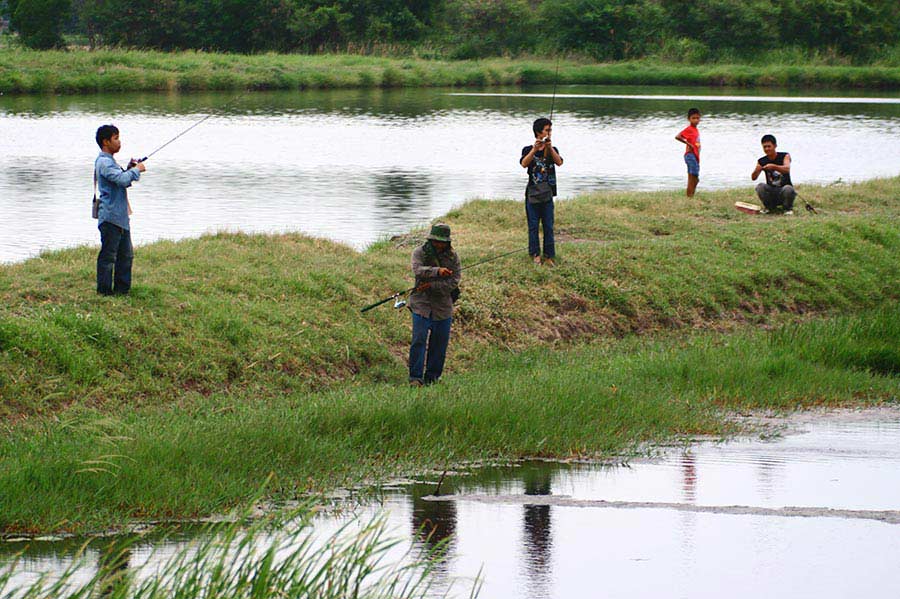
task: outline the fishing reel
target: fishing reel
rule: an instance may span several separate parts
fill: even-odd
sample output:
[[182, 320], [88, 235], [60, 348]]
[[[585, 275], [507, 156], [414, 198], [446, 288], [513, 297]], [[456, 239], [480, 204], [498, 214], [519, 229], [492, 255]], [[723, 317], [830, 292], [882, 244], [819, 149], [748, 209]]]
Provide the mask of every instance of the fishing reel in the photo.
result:
[[400, 297], [400, 294], [396, 294], [392, 297], [395, 301], [393, 308], [397, 309], [401, 309], [407, 306], [407, 300]]

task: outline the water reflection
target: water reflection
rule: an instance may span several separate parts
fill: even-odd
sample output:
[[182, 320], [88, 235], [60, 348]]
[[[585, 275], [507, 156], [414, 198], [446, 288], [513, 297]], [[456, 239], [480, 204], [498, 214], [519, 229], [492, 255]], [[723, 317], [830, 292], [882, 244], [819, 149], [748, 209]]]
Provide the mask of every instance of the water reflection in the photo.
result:
[[689, 503], [695, 503], [696, 499], [697, 475], [696, 459], [691, 451], [687, 451], [680, 457], [680, 463], [682, 475], [682, 497], [684, 502]]
[[457, 511], [456, 504], [452, 502], [432, 502], [421, 499], [435, 492], [435, 487], [427, 484], [420, 484], [411, 485], [409, 492], [409, 497], [412, 505], [411, 520], [411, 531], [415, 538], [429, 551], [438, 550], [444, 562], [452, 554], [457, 527]]
[[[603, 499], [608, 501], [665, 502], [712, 506], [811, 506], [865, 510], [900, 510], [900, 414], [873, 421], [838, 421], [809, 425], [806, 432], [771, 441], [741, 440], [726, 444], [701, 444], [653, 461], [634, 461], [630, 468], [577, 464], [525, 463], [512, 468], [494, 467], [446, 477], [440, 488], [442, 495], [525, 496], [544, 499], [543, 506], [518, 502], [478, 503], [424, 500], [436, 491], [436, 481], [416, 483], [389, 492], [382, 503], [392, 533], [427, 551], [444, 548], [436, 573], [435, 597], [441, 594], [455, 577], [473, 577], [483, 565], [484, 597], [572, 597], [595, 596], [660, 597], [740, 597], [782, 596], [784, 588], [803, 588], [810, 597], [833, 598], [859, 595], [859, 581], [865, 581], [864, 596], [895, 597], [900, 593], [896, 556], [900, 554], [899, 525], [846, 518], [790, 518], [768, 515], [699, 513], [647, 508], [617, 509], [549, 505], [554, 498]], [[93, 562], [83, 575], [88, 577], [96, 570], [109, 572], [109, 588], [114, 588], [120, 574], [132, 570], [144, 577], [152, 574], [155, 562], [185, 546], [197, 532], [187, 530], [180, 536], [95, 541], [87, 552]], [[0, 561], [9, 561], [16, 552], [25, 551], [15, 580], [30, 581], [40, 572], [57, 572], [69, 565], [83, 542], [75, 538], [66, 542], [0, 545]], [[323, 537], [345, 519], [323, 516], [316, 525]], [[383, 509], [375, 504], [362, 510], [364, 518]]]
[[[524, 505], [524, 540], [526, 556], [525, 563], [531, 597], [540, 598], [548, 596], [551, 579], [552, 545], [551, 505]], [[552, 471], [546, 468], [527, 468], [523, 473], [525, 495], [547, 496], [552, 494]]]
[[131, 542], [127, 539], [113, 539], [104, 545], [99, 552], [98, 565], [98, 573], [101, 579], [100, 592], [100, 599], [106, 599], [120, 594], [127, 588], [132, 577], [130, 573], [131, 551]]
[[408, 170], [395, 169], [373, 174], [374, 194], [374, 215], [381, 221], [401, 220], [410, 223], [426, 219], [429, 212], [431, 191], [434, 185], [429, 175]]

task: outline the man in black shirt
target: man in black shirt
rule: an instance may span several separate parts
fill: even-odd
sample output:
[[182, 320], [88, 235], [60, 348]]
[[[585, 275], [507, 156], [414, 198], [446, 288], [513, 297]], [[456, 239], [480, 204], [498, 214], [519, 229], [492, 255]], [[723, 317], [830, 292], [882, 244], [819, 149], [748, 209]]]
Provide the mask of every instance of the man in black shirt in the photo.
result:
[[757, 179], [760, 173], [765, 173], [766, 182], [756, 185], [756, 192], [764, 207], [761, 213], [767, 213], [779, 207], [783, 207], [785, 215], [793, 215], [793, 205], [796, 194], [790, 176], [791, 160], [790, 153], [776, 151], [777, 145], [776, 138], [770, 134], [762, 136], [761, 143], [765, 155], [757, 160], [757, 164], [751, 176], [753, 180]]
[[520, 159], [520, 166], [527, 169], [529, 177], [525, 192], [525, 202], [529, 239], [529, 252], [535, 264], [540, 265], [542, 262], [538, 231], [541, 224], [543, 231], [543, 263], [548, 266], [554, 266], [555, 246], [553, 229], [554, 225], [554, 208], [553, 197], [557, 195], [556, 176], [555, 166], [562, 166], [563, 160], [551, 141], [552, 123], [548, 118], [539, 118], [533, 122], [534, 144], [523, 147]]

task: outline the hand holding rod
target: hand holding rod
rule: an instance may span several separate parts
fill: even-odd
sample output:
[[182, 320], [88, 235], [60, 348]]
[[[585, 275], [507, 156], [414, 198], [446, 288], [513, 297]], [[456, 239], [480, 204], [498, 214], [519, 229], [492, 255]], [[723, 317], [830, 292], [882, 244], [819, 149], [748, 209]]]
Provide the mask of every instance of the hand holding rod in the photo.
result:
[[[431, 285], [427, 283], [423, 283], [420, 287], [413, 287], [404, 291], [396, 293], [386, 298], [361, 309], [361, 312], [364, 313], [402, 295], [406, 295], [414, 291], [418, 290], [422, 291], [428, 288], [424, 285]], [[469, 268], [472, 268], [510, 255], [518, 252], [527, 251], [528, 247], [524, 247], [497, 255], [480, 261], [464, 267], [460, 268], [460, 272]]]

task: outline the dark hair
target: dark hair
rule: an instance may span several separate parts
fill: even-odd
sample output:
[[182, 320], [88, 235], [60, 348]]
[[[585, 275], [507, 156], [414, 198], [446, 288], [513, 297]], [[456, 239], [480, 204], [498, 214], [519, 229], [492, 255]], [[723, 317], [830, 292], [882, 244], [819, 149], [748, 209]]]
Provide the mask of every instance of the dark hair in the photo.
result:
[[103, 142], [109, 140], [113, 136], [119, 134], [119, 130], [114, 125], [108, 124], [110, 125], [103, 125], [99, 127], [96, 133], [96, 141], [101, 150], [103, 146]]
[[688, 118], [695, 114], [700, 115], [701, 113], [699, 109], [697, 108], [690, 108], [687, 114]]
[[777, 142], [775, 136], [774, 136], [770, 134], [765, 134], [761, 139], [761, 144], [766, 144], [764, 143], [770, 142], [774, 145], [777, 146]]
[[552, 125], [552, 122], [547, 118], [542, 117], [535, 120], [533, 124], [533, 131], [535, 135], [540, 134], [547, 125]]

